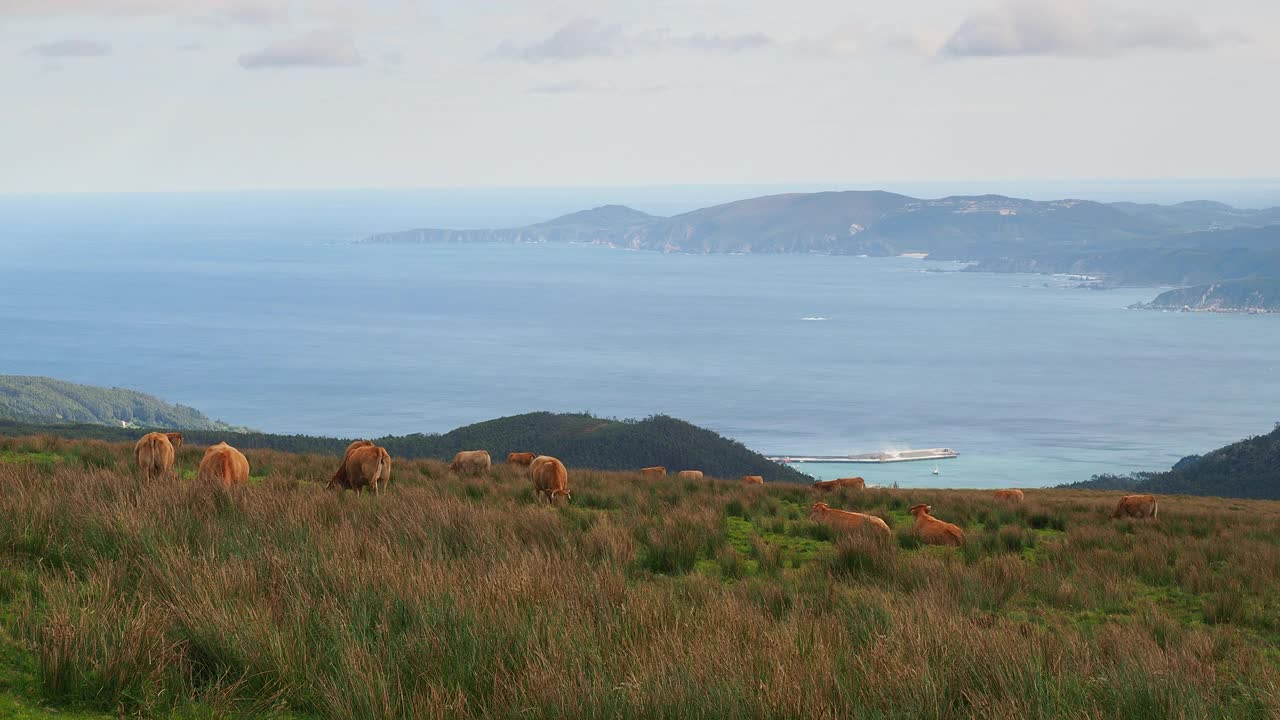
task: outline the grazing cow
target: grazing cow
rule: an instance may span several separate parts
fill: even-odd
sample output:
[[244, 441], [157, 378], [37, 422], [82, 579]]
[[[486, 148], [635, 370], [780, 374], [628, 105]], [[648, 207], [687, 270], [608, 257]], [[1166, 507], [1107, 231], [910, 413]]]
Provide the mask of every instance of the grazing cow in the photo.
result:
[[835, 480], [814, 482], [813, 487], [820, 491], [828, 492], [840, 488], [854, 488], [860, 490], [865, 489], [865, 482], [863, 478], [859, 477], [841, 478]]
[[485, 450], [460, 451], [455, 455], [450, 467], [455, 473], [464, 474], [478, 474], [486, 472], [491, 468], [491, 461], [489, 453]]
[[892, 531], [884, 520], [878, 517], [861, 513], [833, 509], [823, 502], [819, 502], [812, 505], [810, 519], [838, 530], [855, 530], [860, 531], [871, 530], [886, 537], [892, 537]]
[[222, 442], [207, 449], [199, 466], [198, 475], [199, 480], [216, 484], [225, 489], [230, 489], [236, 485], [246, 485], [249, 477], [249, 465], [246, 457], [238, 450]]
[[385, 488], [390, 479], [391, 465], [389, 453], [383, 448], [366, 441], [367, 444], [352, 446], [345, 456], [342, 465], [328, 484], [329, 488], [336, 486], [353, 490], [359, 495], [364, 488], [368, 487], [376, 497], [381, 490]]
[[740, 480], [742, 484], [764, 484], [764, 480], [762, 476], [756, 475], [744, 475]]
[[648, 478], [662, 478], [666, 476], [666, 468], [663, 466], [653, 466], [644, 468], [639, 471], [642, 476]]
[[550, 456], [538, 456], [530, 465], [530, 473], [536, 494], [544, 496], [550, 504], [560, 497], [571, 500], [571, 495], [568, 489], [568, 476], [566, 468], [560, 460]]
[[184, 437], [182, 433], [178, 432], [167, 432], [169, 433], [164, 433], [174, 448], [175, 452], [180, 449], [184, 441]]
[[909, 512], [916, 517], [914, 529], [923, 542], [927, 544], [957, 546], [963, 545], [965, 540], [963, 531], [956, 525], [939, 520], [929, 515], [932, 506], [925, 504], [919, 504], [910, 508]]
[[344, 458], [354, 450], [360, 447], [371, 446], [375, 444], [370, 440], [355, 440], [349, 444], [344, 452]]
[[536, 456], [533, 452], [510, 452], [507, 457], [507, 463], [511, 465], [526, 466], [531, 465]]
[[998, 500], [1006, 500], [1020, 502], [1024, 499], [1024, 494], [1022, 490], [1018, 489], [1003, 489], [994, 491], [994, 498]]
[[694, 470], [683, 470], [678, 472], [678, 477], [682, 479], [688, 479], [699, 480], [703, 479], [704, 475], [702, 471]]
[[1155, 496], [1144, 493], [1144, 495], [1128, 495], [1121, 498], [1111, 517], [1116, 518], [1126, 517], [1141, 518], [1149, 517], [1155, 519], [1157, 515], [1158, 508]]
[[151, 480], [159, 478], [171, 473], [175, 456], [174, 446], [166, 434], [157, 432], [152, 432], [145, 435], [136, 442], [134, 450], [136, 460], [142, 472], [144, 479]]
[[346, 473], [347, 461], [355, 450], [359, 448], [373, 446], [374, 442], [367, 440], [356, 440], [349, 444], [344, 453], [343, 458], [335, 474], [328, 483], [326, 489], [336, 486], [347, 488], [349, 487]]

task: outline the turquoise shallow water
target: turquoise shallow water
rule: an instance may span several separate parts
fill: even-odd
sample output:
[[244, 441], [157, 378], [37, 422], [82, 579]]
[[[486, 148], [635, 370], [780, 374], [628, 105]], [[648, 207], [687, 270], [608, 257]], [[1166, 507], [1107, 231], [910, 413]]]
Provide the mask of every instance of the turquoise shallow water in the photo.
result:
[[[1057, 278], [961, 273], [955, 265], [916, 260], [807, 256], [677, 256], [580, 246], [362, 246], [349, 243], [367, 232], [424, 224], [448, 212], [438, 207], [419, 223], [404, 204], [292, 200], [271, 196], [247, 200], [86, 198], [52, 204], [6, 199], [0, 261], [0, 372], [49, 375], [86, 383], [139, 388], [201, 409], [216, 417], [273, 431], [351, 435], [444, 431], [470, 422], [542, 408], [632, 418], [663, 412], [707, 426], [768, 454], [841, 454], [899, 447], [954, 447], [962, 457], [940, 462], [940, 477], [925, 462], [858, 467], [857, 473], [878, 484], [1027, 487], [1086, 479], [1095, 472], [1166, 468], [1180, 457], [1270, 429], [1280, 413], [1280, 318], [1129, 311], [1124, 306], [1154, 296], [1152, 289], [1082, 291]], [[458, 209], [456, 225], [480, 224], [478, 208]], [[841, 476], [850, 466], [808, 467], [820, 477]]]

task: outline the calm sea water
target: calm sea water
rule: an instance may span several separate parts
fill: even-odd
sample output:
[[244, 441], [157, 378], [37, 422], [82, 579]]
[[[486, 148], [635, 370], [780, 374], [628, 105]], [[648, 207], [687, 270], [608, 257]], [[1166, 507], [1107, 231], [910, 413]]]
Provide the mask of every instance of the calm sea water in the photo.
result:
[[962, 457], [940, 462], [880, 466], [801, 466], [821, 478], [856, 473], [874, 483], [922, 486], [1034, 486], [1086, 479], [1094, 473], [1166, 468], [1180, 457], [1270, 429], [1280, 417], [1280, 318], [1128, 311], [1125, 305], [1155, 296], [1152, 289], [1089, 291], [1057, 278], [959, 273], [954, 265], [915, 260], [808, 256], [674, 256], [582, 246], [359, 246], [349, 242], [369, 232], [423, 225], [508, 225], [539, 219], [603, 199], [567, 195], [514, 199], [495, 212], [495, 196], [276, 195], [0, 198], [0, 371], [139, 389], [201, 409], [211, 416], [276, 432], [361, 436], [444, 431], [479, 420], [541, 409], [633, 418], [664, 412], [714, 429], [762, 452], [835, 454], [904, 447], [952, 446]]

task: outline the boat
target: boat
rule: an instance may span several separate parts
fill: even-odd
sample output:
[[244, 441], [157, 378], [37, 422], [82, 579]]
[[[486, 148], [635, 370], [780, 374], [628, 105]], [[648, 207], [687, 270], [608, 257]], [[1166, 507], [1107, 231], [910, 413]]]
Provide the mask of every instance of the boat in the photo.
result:
[[939, 468], [936, 464], [933, 469], [931, 474], [936, 476], [940, 474]]
[[816, 455], [793, 455], [768, 457], [771, 460], [785, 464], [802, 463], [885, 463], [948, 459], [958, 457], [958, 453], [950, 448], [932, 448], [928, 449], [891, 451], [838, 456]]

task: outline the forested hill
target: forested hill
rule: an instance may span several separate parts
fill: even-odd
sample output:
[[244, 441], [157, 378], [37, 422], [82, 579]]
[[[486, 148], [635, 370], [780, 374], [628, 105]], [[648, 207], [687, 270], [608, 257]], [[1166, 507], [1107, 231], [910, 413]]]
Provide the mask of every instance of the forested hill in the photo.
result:
[[132, 390], [91, 386], [38, 376], [0, 375], [0, 418], [36, 422], [92, 423], [117, 427], [164, 428], [183, 430], [231, 430], [232, 426], [209, 418], [194, 408], [168, 403], [154, 396]]
[[1088, 481], [1061, 486], [1068, 488], [1119, 489], [1150, 493], [1199, 495], [1261, 499], [1280, 499], [1280, 423], [1268, 434], [1248, 438], [1203, 455], [1186, 457], [1168, 471], [1139, 473], [1128, 475], [1099, 475]]
[[[374, 438], [395, 457], [451, 459], [458, 450], [487, 449], [495, 462], [504, 462], [508, 451], [526, 451], [557, 456], [569, 466], [606, 470], [629, 471], [652, 465], [664, 465], [672, 472], [684, 469], [699, 469], [712, 476], [732, 478], [747, 474], [760, 474], [770, 481], [809, 482], [812, 478], [774, 462], [736, 442], [714, 432], [665, 415], [634, 421], [604, 419], [585, 414], [560, 414], [537, 412], [476, 423], [444, 434], [415, 434]], [[189, 443], [211, 444], [224, 440], [242, 449], [267, 448], [293, 452], [341, 453], [351, 439], [277, 434], [183, 431]], [[93, 438], [116, 442], [137, 440], [142, 431], [91, 425], [52, 425], [0, 420], [0, 435], [28, 435], [48, 433], [71, 438]]]
[[508, 452], [529, 451], [556, 456], [570, 465], [606, 470], [634, 470], [644, 466], [663, 465], [670, 471], [696, 469], [717, 477], [735, 477], [746, 474], [760, 474], [768, 480], [808, 481], [812, 479], [792, 469], [771, 461], [741, 444], [711, 431], [672, 417], [660, 415], [637, 421], [623, 421], [599, 418], [585, 414], [560, 414], [538, 412], [492, 420], [463, 427], [442, 435], [416, 435], [378, 440], [393, 453], [449, 458], [458, 451], [468, 449], [487, 449], [496, 461], [503, 461]]

